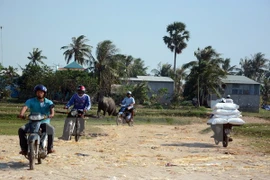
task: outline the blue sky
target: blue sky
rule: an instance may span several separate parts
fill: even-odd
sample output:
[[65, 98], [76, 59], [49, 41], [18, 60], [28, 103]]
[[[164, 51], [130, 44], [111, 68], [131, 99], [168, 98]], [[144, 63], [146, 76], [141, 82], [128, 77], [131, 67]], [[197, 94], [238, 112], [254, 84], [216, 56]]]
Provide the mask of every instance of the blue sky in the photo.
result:
[[111, 40], [120, 51], [121, 54], [131, 55], [135, 58], [140, 58], [144, 61], [149, 73], [152, 69], [157, 68], [159, 61], [163, 64], [168, 63], [173, 65], [173, 54], [166, 46], [163, 41], [162, 37], [167, 35], [166, 26], [176, 21], [182, 22], [186, 24], [186, 28], [190, 33], [190, 38], [187, 48], [183, 50], [183, 53], [177, 56], [177, 67], [190, 61], [195, 60], [194, 51], [198, 48], [203, 48], [210, 45], [225, 58], [231, 58], [231, 65], [238, 65], [241, 58], [248, 57], [258, 52], [264, 53], [269, 60], [270, 58], [270, 0], [139, 0], [135, 1], [119, 0], [50, 0], [43, 1], [30, 0], [0, 0], [0, 26], [2, 26], [2, 45], [1, 62], [5, 67], [12, 66], [19, 69], [19, 65], [23, 67], [30, 62], [27, 57], [33, 48], [39, 48], [48, 59], [43, 61], [48, 65], [53, 67], [59, 65], [62, 67], [66, 65], [61, 47], [70, 43], [73, 36], [85, 35], [89, 40], [88, 44], [93, 46], [93, 54], [95, 55], [96, 47], [99, 42], [106, 40]]

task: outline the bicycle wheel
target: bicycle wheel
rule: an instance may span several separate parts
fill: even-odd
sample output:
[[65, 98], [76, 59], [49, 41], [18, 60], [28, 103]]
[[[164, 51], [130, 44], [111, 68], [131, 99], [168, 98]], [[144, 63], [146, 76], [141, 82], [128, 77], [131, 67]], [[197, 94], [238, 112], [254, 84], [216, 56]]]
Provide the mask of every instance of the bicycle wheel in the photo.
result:
[[80, 131], [79, 133], [80, 130], [79, 124], [78, 120], [79, 122], [78, 117], [76, 117], [75, 126], [75, 141], [78, 142], [80, 138]]

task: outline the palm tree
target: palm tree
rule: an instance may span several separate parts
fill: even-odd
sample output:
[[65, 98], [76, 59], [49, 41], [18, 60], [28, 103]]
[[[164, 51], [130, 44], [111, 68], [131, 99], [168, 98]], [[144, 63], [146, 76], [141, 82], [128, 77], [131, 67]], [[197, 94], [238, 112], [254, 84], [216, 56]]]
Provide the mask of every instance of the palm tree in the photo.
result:
[[45, 56], [40, 55], [42, 54], [42, 50], [40, 50], [37, 48], [33, 48], [33, 52], [31, 53], [30, 51], [29, 54], [31, 56], [26, 57], [30, 60], [29, 65], [38, 65], [38, 63], [43, 64], [45, 63], [41, 60], [43, 59], [47, 59], [47, 57]]
[[261, 53], [256, 53], [255, 55], [251, 56], [251, 58], [246, 57], [243, 59], [241, 59], [239, 65], [240, 63], [241, 68], [239, 69], [238, 70], [238, 75], [243, 75], [248, 77], [258, 82], [259, 82], [263, 81], [263, 77], [269, 72], [269, 60], [265, 58], [265, 55]]
[[234, 75], [236, 74], [236, 65], [232, 66], [230, 64], [230, 59], [228, 58], [227, 57], [224, 61], [223, 65], [222, 63], [222, 69], [227, 73], [225, 74]]
[[186, 67], [185, 69], [183, 65], [181, 68], [177, 68], [176, 70], [176, 74], [174, 80], [176, 89], [175, 87], [175, 90], [176, 94], [180, 94], [179, 95], [183, 93], [183, 82], [186, 78], [187, 76]]
[[224, 60], [218, 56], [220, 56], [210, 45], [202, 50], [198, 48], [198, 49], [194, 54], [197, 59], [197, 61], [192, 61], [188, 63], [183, 65], [183, 69], [190, 68], [190, 72], [188, 76], [187, 75], [187, 80], [185, 85], [184, 96], [185, 96], [192, 99], [195, 95], [197, 97], [199, 104], [206, 105], [207, 105], [207, 98], [209, 94], [214, 93], [219, 94], [218, 88], [221, 83], [221, 77], [225, 77], [226, 73], [225, 72], [221, 67], [221, 66], [224, 62]]
[[87, 59], [88, 57], [88, 59], [92, 58], [91, 56], [91, 52], [92, 46], [86, 44], [87, 41], [89, 41], [84, 35], [80, 35], [78, 38], [74, 37], [72, 37], [72, 43], [66, 46], [61, 47], [61, 50], [66, 50], [63, 54], [65, 57], [66, 62], [67, 60], [67, 64], [69, 64], [70, 60], [74, 57], [74, 61], [80, 64], [81, 65], [87, 64], [89, 63]]
[[109, 40], [106, 40], [99, 43], [98, 44], [96, 50], [96, 59], [93, 58], [93, 59], [95, 66], [95, 70], [98, 74], [98, 82], [101, 90], [104, 91], [105, 95], [106, 95], [110, 94], [111, 88], [111, 84], [116, 80], [119, 75], [118, 71], [117, 70], [117, 61], [114, 61], [114, 58], [118, 50], [114, 44]]
[[172, 65], [167, 63], [165, 64], [161, 64], [161, 61], [158, 65], [158, 69], [152, 69], [151, 72], [154, 73], [154, 76], [163, 76], [170, 77], [171, 73], [171, 67]]
[[187, 45], [185, 41], [188, 41], [190, 36], [189, 35], [189, 31], [185, 30], [186, 29], [186, 25], [184, 23], [178, 22], [174, 22], [174, 23], [167, 26], [167, 31], [169, 34], [169, 36], [164, 36], [163, 38], [164, 42], [171, 51], [174, 52], [174, 74], [176, 71], [176, 55], [182, 53], [182, 50], [187, 47]]
[[138, 75], [141, 76], [139, 75], [143, 76], [147, 75], [147, 72], [146, 72], [148, 68], [146, 67], [145, 66], [144, 61], [140, 58], [136, 58], [132, 61], [134, 62], [131, 64], [130, 72], [129, 73], [130, 77], [137, 77]]

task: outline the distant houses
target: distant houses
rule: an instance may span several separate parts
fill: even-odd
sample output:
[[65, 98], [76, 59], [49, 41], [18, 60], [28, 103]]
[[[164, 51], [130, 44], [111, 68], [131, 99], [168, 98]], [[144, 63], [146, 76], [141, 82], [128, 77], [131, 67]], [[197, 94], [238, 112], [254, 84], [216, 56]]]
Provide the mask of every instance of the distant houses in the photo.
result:
[[[222, 93], [223, 97], [225, 97], [228, 95], [230, 95], [234, 102], [234, 103], [239, 105], [239, 110], [243, 111], [252, 112], [259, 112], [260, 104], [260, 83], [257, 82], [247, 77], [243, 76], [231, 75], [227, 75], [226, 78], [221, 79], [223, 92]], [[213, 93], [210, 97], [210, 100], [215, 100], [219, 98], [215, 95]]]

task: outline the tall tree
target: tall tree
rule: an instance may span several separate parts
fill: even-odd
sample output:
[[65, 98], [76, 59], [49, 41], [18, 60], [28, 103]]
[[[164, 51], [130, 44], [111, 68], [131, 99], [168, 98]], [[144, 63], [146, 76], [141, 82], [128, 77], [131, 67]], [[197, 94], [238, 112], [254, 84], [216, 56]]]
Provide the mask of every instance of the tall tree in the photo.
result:
[[180, 22], [175, 22], [167, 26], [167, 31], [169, 34], [169, 36], [164, 36], [163, 38], [164, 42], [171, 51], [174, 52], [174, 74], [176, 71], [176, 58], [177, 54], [179, 54], [183, 52], [181, 51], [187, 47], [186, 41], [188, 41], [190, 37], [189, 33], [190, 32], [186, 30], [186, 26], [184, 23]]
[[66, 62], [67, 60], [67, 64], [69, 64], [70, 60], [74, 57], [74, 61], [82, 65], [85, 65], [89, 63], [89, 60], [87, 59], [91, 58], [91, 52], [92, 46], [91, 46], [85, 43], [89, 41], [84, 35], [80, 35], [78, 38], [74, 37], [72, 37], [72, 43], [66, 46], [61, 47], [61, 50], [66, 50], [63, 54], [65, 57]]
[[39, 63], [43, 65], [45, 63], [41, 60], [43, 59], [47, 59], [47, 57], [42, 55], [42, 50], [40, 50], [37, 48], [33, 48], [33, 52], [29, 52], [29, 55], [31, 56], [26, 57], [30, 60], [29, 64], [32, 65], [38, 65]]
[[114, 61], [114, 56], [117, 54], [118, 50], [111, 40], [106, 40], [99, 43], [98, 43], [96, 51], [96, 59], [93, 58], [93, 59], [95, 66], [96, 71], [98, 74], [98, 79], [99, 87], [105, 94], [103, 95], [107, 95], [110, 94], [111, 90], [111, 84], [117, 79], [119, 75], [117, 71], [117, 62]]
[[192, 61], [188, 63], [183, 65], [183, 68], [190, 68], [190, 72], [188, 76], [187, 75], [187, 80], [185, 85], [184, 94], [185, 97], [191, 99], [194, 97], [197, 97], [199, 101], [199, 105], [203, 105], [207, 106], [207, 99], [209, 94], [214, 93], [219, 95], [219, 93], [218, 88], [221, 83], [221, 78], [226, 76], [226, 75], [225, 71], [221, 68], [221, 66], [224, 62], [224, 61], [216, 51], [210, 46], [209, 46], [201, 50], [202, 49], [198, 49], [194, 54], [197, 59], [197, 61]]

